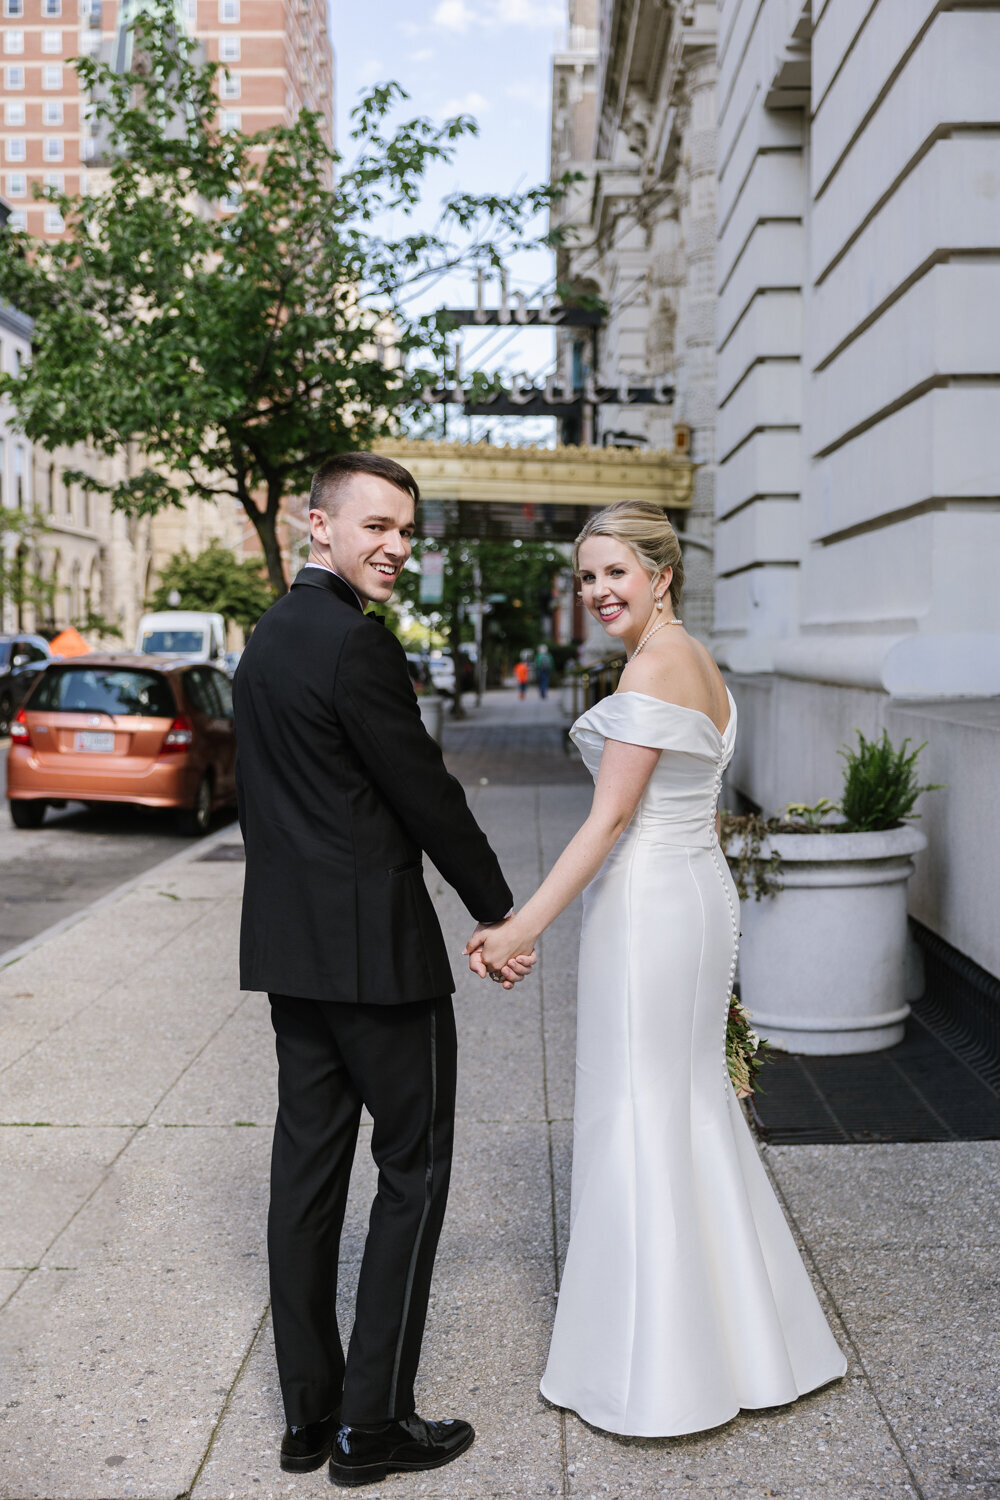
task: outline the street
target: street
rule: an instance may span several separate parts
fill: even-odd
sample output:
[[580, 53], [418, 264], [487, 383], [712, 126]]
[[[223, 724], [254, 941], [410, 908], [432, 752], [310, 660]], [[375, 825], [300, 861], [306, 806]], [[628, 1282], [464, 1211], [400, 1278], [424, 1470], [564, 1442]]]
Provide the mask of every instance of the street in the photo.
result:
[[[8, 740], [0, 742], [0, 796], [5, 797], [0, 812], [0, 958], [11, 949], [85, 907], [109, 891], [186, 847], [191, 841], [177, 834], [169, 814], [118, 805], [93, 812], [74, 802], [62, 810], [50, 810], [40, 831], [17, 830], [11, 825], [5, 798]], [[217, 814], [212, 826], [221, 827], [230, 814]]]

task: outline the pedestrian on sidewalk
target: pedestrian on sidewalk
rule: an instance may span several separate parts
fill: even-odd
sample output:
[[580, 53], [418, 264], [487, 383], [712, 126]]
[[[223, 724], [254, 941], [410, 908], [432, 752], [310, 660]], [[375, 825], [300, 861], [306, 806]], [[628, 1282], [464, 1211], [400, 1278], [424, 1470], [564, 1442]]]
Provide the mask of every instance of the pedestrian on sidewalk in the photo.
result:
[[[234, 681], [240, 819], [247, 850], [241, 941], [241, 986], [269, 992], [279, 1069], [268, 1236], [274, 1338], [286, 1421], [280, 1467], [306, 1473], [330, 1459], [330, 1479], [342, 1486], [378, 1482], [390, 1471], [430, 1469], [453, 1460], [471, 1444], [475, 1433], [464, 1420], [426, 1421], [415, 1414], [414, 1388], [436, 1248], [447, 1200], [452, 1151], [456, 1063], [452, 977], [439, 924], [423, 880], [421, 857], [425, 850], [477, 921], [477, 934], [504, 920], [513, 900], [497, 859], [422, 722], [401, 645], [365, 605], [387, 601], [411, 549], [419, 487], [406, 469], [388, 458], [358, 452], [333, 457], [316, 472], [310, 495], [311, 554], [290, 589], [262, 618], [248, 643]], [[373, 1116], [372, 1153], [380, 1171], [358, 1283], [353, 1333], [345, 1356], [335, 1315], [339, 1243], [363, 1104]], [[507, 988], [530, 970], [531, 955], [508, 966], [502, 977]]]
[[551, 675], [554, 664], [553, 658], [547, 646], [544, 642], [539, 645], [534, 662], [537, 686], [541, 700], [546, 700]]
[[530, 673], [530, 671], [527, 661], [522, 658], [515, 664], [514, 673], [518, 686], [520, 700], [525, 700]]

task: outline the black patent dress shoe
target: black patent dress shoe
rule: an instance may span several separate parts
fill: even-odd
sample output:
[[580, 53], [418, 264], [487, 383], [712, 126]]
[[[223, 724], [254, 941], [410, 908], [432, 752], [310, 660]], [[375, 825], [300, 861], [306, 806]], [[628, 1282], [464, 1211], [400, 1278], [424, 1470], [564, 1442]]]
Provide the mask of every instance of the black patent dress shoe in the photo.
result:
[[330, 1456], [339, 1421], [339, 1411], [321, 1421], [294, 1428], [287, 1426], [281, 1443], [280, 1466], [282, 1470], [301, 1473], [313, 1471], [321, 1467]]
[[467, 1450], [475, 1439], [471, 1424], [461, 1420], [427, 1421], [414, 1414], [404, 1419], [391, 1421], [377, 1428], [341, 1425], [335, 1436], [329, 1467], [330, 1481], [340, 1486], [353, 1487], [381, 1481], [391, 1472], [408, 1472], [433, 1469], [448, 1463]]

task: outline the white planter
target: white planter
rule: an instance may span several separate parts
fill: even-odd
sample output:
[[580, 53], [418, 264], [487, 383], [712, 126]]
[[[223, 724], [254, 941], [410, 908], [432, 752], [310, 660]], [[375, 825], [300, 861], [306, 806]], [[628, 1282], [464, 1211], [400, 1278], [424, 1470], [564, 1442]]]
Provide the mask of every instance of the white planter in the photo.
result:
[[740, 990], [756, 1030], [778, 1049], [801, 1054], [847, 1054], [885, 1049], [901, 1040], [909, 1008], [905, 996], [906, 928], [906, 884], [913, 870], [912, 856], [926, 846], [925, 836], [909, 825], [889, 831], [835, 834], [777, 834], [762, 842], [761, 854], [779, 853], [781, 890], [756, 902], [751, 896], [741, 904]]
[[419, 694], [417, 699], [423, 723], [429, 734], [440, 744], [442, 736], [444, 699], [436, 693]]

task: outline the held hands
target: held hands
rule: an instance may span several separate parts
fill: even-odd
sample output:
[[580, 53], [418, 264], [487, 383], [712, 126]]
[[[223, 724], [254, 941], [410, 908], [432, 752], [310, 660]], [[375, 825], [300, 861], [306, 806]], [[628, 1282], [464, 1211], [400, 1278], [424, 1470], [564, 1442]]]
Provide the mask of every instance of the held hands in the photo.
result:
[[535, 949], [535, 935], [528, 934], [519, 921], [517, 913], [500, 923], [478, 925], [462, 952], [469, 957], [470, 970], [483, 979], [500, 973], [504, 989], [511, 989], [513, 985], [528, 976], [537, 960]]

